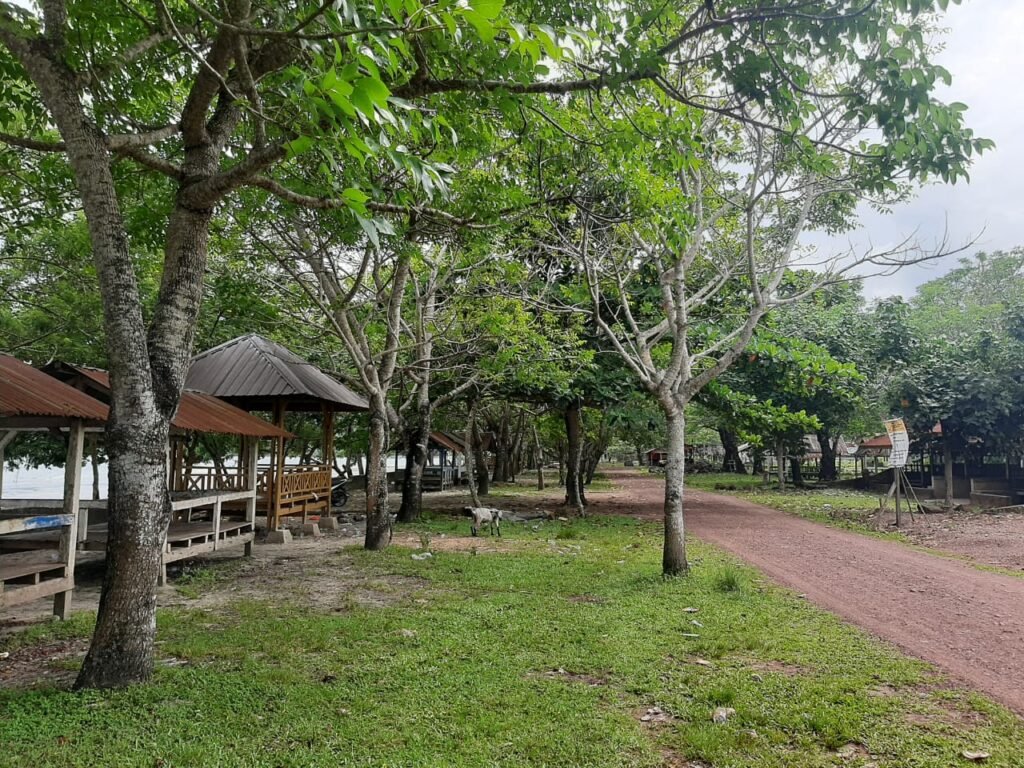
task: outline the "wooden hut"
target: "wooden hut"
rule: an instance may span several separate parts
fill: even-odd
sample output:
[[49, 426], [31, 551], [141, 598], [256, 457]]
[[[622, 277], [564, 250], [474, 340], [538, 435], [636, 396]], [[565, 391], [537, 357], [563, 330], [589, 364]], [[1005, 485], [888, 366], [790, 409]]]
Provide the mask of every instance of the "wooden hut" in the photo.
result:
[[334, 448], [334, 416], [336, 412], [368, 411], [368, 402], [347, 387], [281, 345], [253, 333], [232, 340], [197, 355], [193, 360], [186, 382], [187, 388], [214, 395], [247, 411], [270, 412], [275, 425], [284, 430], [286, 413], [292, 411], [321, 414], [322, 422], [320, 462], [308, 464], [287, 464], [285, 457], [285, 437], [278, 438], [274, 443], [270, 464], [260, 467], [259, 489], [261, 505], [266, 511], [269, 531], [276, 531], [285, 516], [329, 514]]
[[[73, 590], [77, 532], [79, 528], [80, 479], [84, 434], [87, 428], [99, 429], [108, 417], [107, 405], [7, 355], [0, 355], [0, 609], [48, 596], [54, 596], [53, 613], [65, 620], [69, 615]], [[28, 500], [16, 503], [6, 502], [2, 497], [3, 450], [20, 432], [44, 430], [59, 433], [67, 437], [63, 498], [59, 500]]]
[[427, 461], [423, 469], [422, 486], [424, 491], [441, 491], [446, 490], [457, 484], [459, 480], [458, 467], [456, 463], [456, 457], [464, 452], [464, 445], [462, 440], [445, 432], [435, 431], [430, 434], [428, 442]]
[[662, 467], [666, 464], [668, 456], [667, 450], [658, 448], [649, 449], [645, 454], [645, 458], [646, 466], [651, 467]]
[[[169, 487], [171, 496], [172, 518], [164, 544], [162, 581], [169, 563], [220, 550], [229, 546], [243, 546], [246, 555], [250, 555], [256, 527], [259, 442], [263, 438], [275, 442], [292, 436], [286, 431], [211, 395], [185, 390], [171, 424]], [[190, 467], [185, 464], [183, 446], [188, 437], [197, 434], [231, 435], [238, 439], [237, 462], [234, 467]], [[103, 402], [110, 402], [109, 374], [104, 370], [53, 362], [45, 371], [62, 382]], [[78, 547], [88, 551], [105, 551], [107, 544], [105, 505], [98, 508], [82, 507]]]

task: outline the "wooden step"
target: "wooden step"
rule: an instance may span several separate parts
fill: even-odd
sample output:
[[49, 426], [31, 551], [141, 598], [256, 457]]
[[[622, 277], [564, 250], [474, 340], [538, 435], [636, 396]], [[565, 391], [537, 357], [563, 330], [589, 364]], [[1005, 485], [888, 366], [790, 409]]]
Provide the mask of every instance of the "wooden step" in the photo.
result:
[[12, 555], [6, 555], [0, 558], [0, 584], [15, 581], [26, 581], [30, 583], [38, 583], [41, 579], [56, 578], [62, 578], [65, 574], [66, 567], [64, 562], [60, 561], [58, 553], [53, 551], [43, 551]]

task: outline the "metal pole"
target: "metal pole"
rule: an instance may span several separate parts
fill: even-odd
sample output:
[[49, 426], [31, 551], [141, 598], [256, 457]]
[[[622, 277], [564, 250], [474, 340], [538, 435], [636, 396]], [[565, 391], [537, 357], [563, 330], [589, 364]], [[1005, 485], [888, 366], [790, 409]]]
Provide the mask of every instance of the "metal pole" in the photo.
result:
[[896, 527], [898, 528], [900, 523], [899, 514], [899, 495], [900, 477], [903, 471], [898, 467], [893, 467], [893, 472], [895, 473], [896, 489]]

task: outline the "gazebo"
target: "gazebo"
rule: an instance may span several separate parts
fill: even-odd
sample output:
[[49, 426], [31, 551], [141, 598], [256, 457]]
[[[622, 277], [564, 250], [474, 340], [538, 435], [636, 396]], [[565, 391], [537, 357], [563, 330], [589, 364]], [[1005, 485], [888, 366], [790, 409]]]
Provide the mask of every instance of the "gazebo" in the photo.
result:
[[186, 388], [214, 395], [245, 410], [271, 413], [274, 424], [283, 430], [287, 411], [320, 413], [322, 418], [320, 463], [287, 464], [284, 436], [274, 441], [270, 464], [261, 467], [259, 487], [261, 504], [266, 511], [268, 532], [277, 531], [284, 516], [301, 515], [304, 523], [309, 514], [329, 514], [334, 454], [334, 415], [338, 412], [357, 412], [369, 410], [367, 402], [347, 387], [281, 345], [255, 334], [235, 338], [194, 357], [186, 382]]
[[456, 462], [456, 457], [464, 453], [464, 446], [462, 441], [454, 436], [440, 431], [435, 431], [430, 434], [428, 442], [427, 460], [423, 470], [422, 482], [424, 491], [430, 491], [434, 490], [443, 491], [458, 483], [458, 468]]
[[[232, 546], [244, 546], [245, 554], [249, 556], [255, 535], [255, 520], [257, 504], [257, 466], [260, 439], [278, 440], [292, 436], [287, 431], [208, 394], [186, 390], [181, 395], [178, 409], [171, 423], [169, 488], [171, 496], [172, 519], [164, 542], [162, 580], [166, 577], [166, 564]], [[188, 436], [196, 433], [231, 436], [238, 439], [237, 465], [195, 468], [185, 465], [183, 447]], [[55, 362], [45, 367], [44, 371], [56, 379], [105, 403], [110, 399], [109, 373], [100, 369]], [[107, 544], [107, 524], [103, 509], [93, 510], [87, 505], [82, 507], [79, 523], [78, 547], [90, 551], [105, 551]]]
[[[69, 616], [73, 590], [77, 532], [79, 528], [80, 480], [84, 433], [87, 428], [99, 429], [109, 416], [107, 406], [95, 399], [10, 356], [0, 354], [0, 609], [48, 596], [54, 596], [53, 614], [65, 619]], [[5, 503], [2, 497], [3, 451], [18, 434], [27, 431], [49, 431], [67, 435], [67, 448], [63, 496], [60, 500], [29, 500]], [[14, 539], [21, 539], [13, 550], [3, 546]]]

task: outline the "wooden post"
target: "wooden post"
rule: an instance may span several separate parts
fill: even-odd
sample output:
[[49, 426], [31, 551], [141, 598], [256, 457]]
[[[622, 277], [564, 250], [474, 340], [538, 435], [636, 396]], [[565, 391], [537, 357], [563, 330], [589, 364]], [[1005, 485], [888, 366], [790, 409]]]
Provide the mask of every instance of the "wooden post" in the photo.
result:
[[219, 548], [220, 534], [222, 510], [222, 503], [219, 496], [214, 503], [213, 510], [213, 521], [214, 541], [213, 548], [215, 552]]
[[322, 441], [321, 460], [326, 470], [326, 488], [321, 490], [326, 494], [327, 502], [326, 508], [322, 513], [324, 517], [331, 517], [331, 499], [335, 446], [335, 417], [334, 407], [325, 402], [322, 406]]
[[[245, 460], [245, 468], [244, 466], [246, 489], [251, 493], [246, 502], [246, 519], [255, 531], [255, 521], [257, 501], [258, 467], [259, 439], [255, 437], [248, 437], [243, 440]], [[252, 556], [253, 545], [251, 541], [245, 544], [245, 556]]]
[[[277, 530], [279, 523], [279, 516], [281, 501], [281, 488], [283, 479], [285, 462], [285, 441], [283, 437], [277, 437], [277, 451], [273, 492], [273, 505], [268, 515], [268, 531]], [[275, 425], [284, 430], [286, 407], [286, 402], [282, 400], [275, 403]]]
[[324, 403], [322, 407], [322, 442], [321, 457], [322, 463], [328, 467], [332, 467], [335, 452], [334, 447], [335, 428], [334, 423], [334, 410], [329, 404]]
[[4, 433], [0, 433], [0, 499], [3, 499], [3, 481], [5, 453], [6, 446], [10, 444], [16, 435], [15, 431], [12, 430]]
[[53, 614], [63, 619], [69, 619], [72, 601], [77, 544], [78, 526], [77, 520], [80, 504], [81, 466], [83, 457], [84, 425], [79, 419], [71, 422], [69, 432], [68, 449], [66, 458], [63, 503], [63, 514], [73, 516], [73, 524], [63, 531], [60, 540], [60, 556], [65, 565], [67, 577], [71, 580], [71, 588], [54, 596]]

